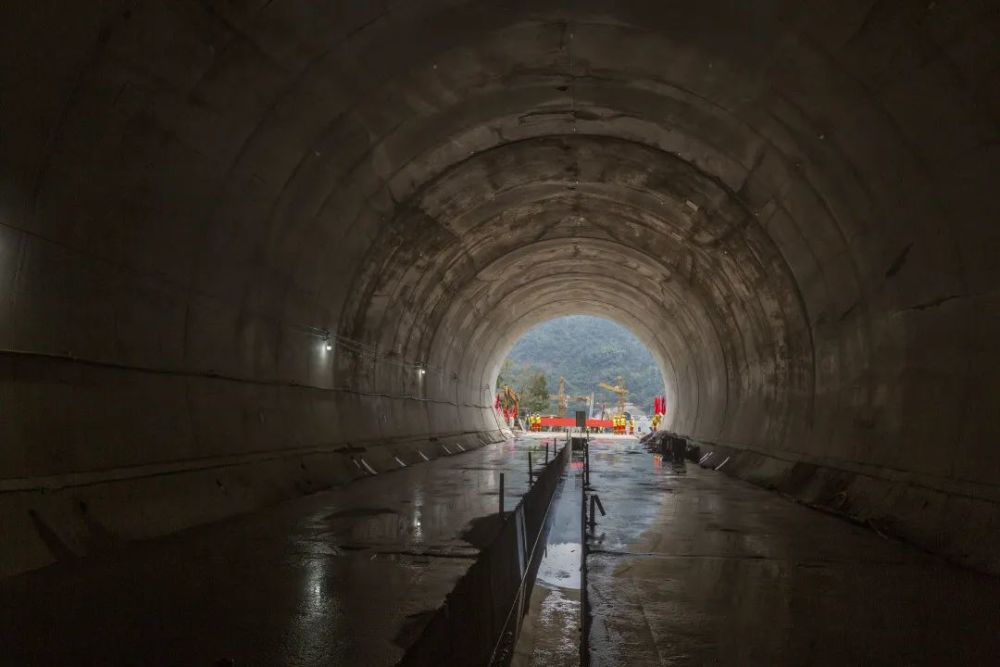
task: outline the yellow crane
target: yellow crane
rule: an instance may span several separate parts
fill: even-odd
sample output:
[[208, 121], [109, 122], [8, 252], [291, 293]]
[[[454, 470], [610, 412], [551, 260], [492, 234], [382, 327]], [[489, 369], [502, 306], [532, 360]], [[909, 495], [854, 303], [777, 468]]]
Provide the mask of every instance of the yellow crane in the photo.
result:
[[560, 418], [565, 418], [567, 411], [570, 400], [575, 403], [580, 402], [590, 405], [593, 398], [592, 396], [568, 396], [566, 392], [566, 381], [564, 377], [560, 377], [557, 394], [550, 395], [550, 400], [557, 401], [558, 410], [556, 415]]
[[624, 385], [623, 379], [620, 375], [617, 379], [617, 385], [612, 385], [605, 383], [600, 383], [599, 386], [604, 389], [618, 395], [618, 416], [624, 415], [625, 411], [625, 406], [629, 392]]
[[560, 418], [564, 418], [566, 414], [568, 402], [566, 392], [566, 381], [564, 377], [560, 377], [559, 384], [558, 394], [550, 395], [550, 400], [556, 400], [558, 405], [557, 416]]

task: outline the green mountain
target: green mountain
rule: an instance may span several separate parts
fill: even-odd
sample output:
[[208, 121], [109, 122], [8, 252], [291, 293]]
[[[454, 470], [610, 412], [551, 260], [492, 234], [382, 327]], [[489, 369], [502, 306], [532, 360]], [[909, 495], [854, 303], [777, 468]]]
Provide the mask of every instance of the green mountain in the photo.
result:
[[[631, 332], [615, 323], [601, 318], [586, 316], [571, 316], [548, 321], [527, 332], [514, 346], [502, 368], [498, 385], [509, 384], [518, 392], [525, 410], [554, 414], [556, 402], [547, 403], [544, 399], [545, 392], [557, 394], [560, 375], [566, 378], [568, 396], [595, 394], [596, 404], [607, 403], [609, 409], [616, 405], [617, 395], [599, 388], [599, 382], [615, 385], [619, 376], [630, 393], [629, 401], [636, 404], [647, 414], [652, 413], [653, 397], [665, 393], [660, 371], [648, 350]], [[570, 402], [569, 410], [584, 409], [584, 405]], [[544, 387], [537, 382], [539, 374], [545, 377]]]

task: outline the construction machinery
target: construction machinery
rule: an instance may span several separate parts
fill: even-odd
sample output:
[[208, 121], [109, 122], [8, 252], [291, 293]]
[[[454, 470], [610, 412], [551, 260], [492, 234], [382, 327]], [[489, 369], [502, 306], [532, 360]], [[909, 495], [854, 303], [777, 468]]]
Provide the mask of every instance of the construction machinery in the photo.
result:
[[500, 393], [497, 397], [497, 407], [501, 409], [505, 419], [509, 425], [513, 426], [517, 424], [519, 411], [519, 397], [510, 385], [504, 385]]
[[564, 377], [560, 377], [558, 393], [550, 396], [550, 400], [554, 400], [557, 401], [557, 416], [563, 419], [566, 415], [568, 402], [566, 392], [566, 381]]
[[582, 403], [588, 405], [588, 419], [592, 414], [592, 408], [594, 401], [593, 394], [588, 396], [572, 396], [568, 397], [568, 400], [577, 403]]
[[592, 413], [594, 402], [594, 395], [575, 395], [571, 396], [566, 393], [567, 382], [564, 377], [560, 377], [558, 393], [550, 395], [550, 400], [557, 401], [557, 415], [560, 419], [566, 417], [569, 403], [582, 403], [588, 406], [588, 411]]
[[629, 393], [624, 385], [623, 378], [619, 375], [616, 386], [605, 383], [599, 383], [600, 387], [618, 396], [618, 406], [617, 415], [621, 416], [625, 414], [625, 406]]

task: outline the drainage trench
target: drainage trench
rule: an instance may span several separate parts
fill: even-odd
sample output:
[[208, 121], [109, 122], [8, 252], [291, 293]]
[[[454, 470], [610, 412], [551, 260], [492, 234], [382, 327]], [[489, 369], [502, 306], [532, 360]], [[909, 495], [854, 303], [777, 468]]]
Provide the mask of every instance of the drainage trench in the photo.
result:
[[533, 482], [529, 491], [523, 495], [513, 510], [483, 518], [469, 530], [470, 539], [478, 541], [481, 551], [475, 563], [460, 580], [399, 664], [408, 667], [439, 665], [511, 665], [523, 617], [545, 549], [552, 501], [563, 475], [570, 453], [570, 447], [554, 440], [548, 443], [548, 462], [542, 442], [532, 453]]
[[574, 451], [553, 498], [549, 514], [550, 522], [547, 532], [547, 539], [512, 661], [513, 667], [528, 667], [532, 665], [545, 665], [549, 667], [566, 667], [580, 665], [582, 598], [581, 496], [583, 489], [583, 452]]

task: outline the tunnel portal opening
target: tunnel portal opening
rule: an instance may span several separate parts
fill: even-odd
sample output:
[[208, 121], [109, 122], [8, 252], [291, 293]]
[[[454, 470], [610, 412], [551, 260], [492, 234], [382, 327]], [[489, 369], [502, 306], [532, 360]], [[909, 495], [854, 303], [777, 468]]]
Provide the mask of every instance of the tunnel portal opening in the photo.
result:
[[[561, 418], [573, 418], [576, 410], [582, 410], [588, 418], [605, 419], [616, 414], [620, 395], [601, 385], [622, 386], [629, 394], [623, 395], [629, 415], [634, 418], [641, 416], [646, 431], [657, 398], [672, 393], [666, 390], [666, 364], [662, 356], [658, 358], [639, 336], [645, 335], [647, 340], [654, 340], [647, 329], [637, 333], [605, 316], [565, 315], [534, 325], [498, 356], [504, 360], [497, 367], [497, 375], [492, 385], [500, 396], [505, 386], [510, 386], [521, 396], [523, 410]], [[545, 386], [539, 395], [538, 377], [543, 379]]]

